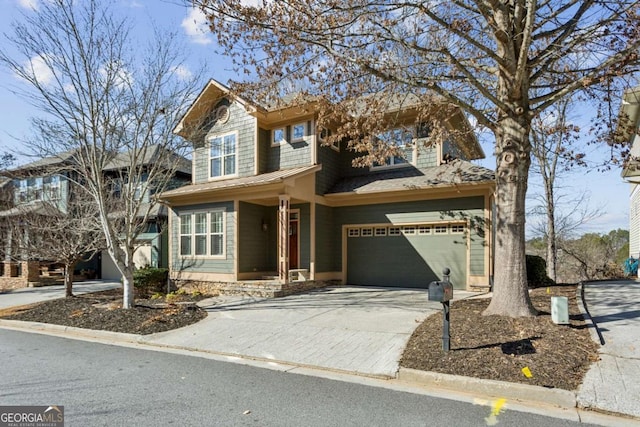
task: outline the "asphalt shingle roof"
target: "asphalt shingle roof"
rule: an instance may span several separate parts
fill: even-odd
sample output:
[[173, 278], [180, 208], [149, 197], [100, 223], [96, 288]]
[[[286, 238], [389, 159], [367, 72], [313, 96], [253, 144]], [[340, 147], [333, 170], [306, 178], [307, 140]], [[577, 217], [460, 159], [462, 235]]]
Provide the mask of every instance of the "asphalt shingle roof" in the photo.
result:
[[352, 193], [372, 193], [409, 190], [424, 189], [435, 187], [452, 186], [459, 184], [477, 184], [495, 181], [495, 173], [491, 170], [460, 159], [455, 161], [435, 167], [419, 169], [410, 167], [393, 169], [365, 175], [346, 178], [338, 182], [327, 194]]

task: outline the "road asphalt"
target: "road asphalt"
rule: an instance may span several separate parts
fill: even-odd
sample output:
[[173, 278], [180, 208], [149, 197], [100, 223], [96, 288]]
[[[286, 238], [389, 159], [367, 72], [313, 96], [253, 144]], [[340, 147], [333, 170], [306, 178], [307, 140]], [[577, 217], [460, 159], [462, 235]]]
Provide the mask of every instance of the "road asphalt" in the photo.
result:
[[[339, 375], [343, 374], [385, 379], [392, 382], [473, 394], [520, 404], [542, 405], [570, 412], [582, 408], [620, 416], [592, 419], [599, 416], [591, 411], [577, 411], [578, 419], [605, 425], [640, 425], [640, 283], [633, 281], [586, 282], [579, 289], [579, 296], [584, 295], [583, 311], [593, 338], [602, 344], [599, 361], [593, 364], [579, 390], [570, 391], [433, 373], [399, 368], [399, 359], [413, 330], [430, 314], [441, 310], [441, 304], [428, 301], [425, 290], [357, 287], [337, 287], [276, 299], [257, 299], [249, 297], [225, 296], [206, 300], [200, 303], [210, 315], [199, 323], [176, 330], [144, 336], [4, 320], [0, 319], [0, 327], [11, 329], [26, 329], [37, 332], [125, 345], [132, 344], [158, 349], [177, 350], [219, 356], [222, 360], [254, 363], [271, 369], [284, 369], [288, 366]], [[64, 296], [64, 290], [49, 286], [46, 291], [36, 288], [0, 294], [0, 308], [27, 303]], [[74, 292], [113, 287], [118, 283], [96, 283], [74, 286]], [[473, 297], [472, 293], [456, 291], [455, 298]]]

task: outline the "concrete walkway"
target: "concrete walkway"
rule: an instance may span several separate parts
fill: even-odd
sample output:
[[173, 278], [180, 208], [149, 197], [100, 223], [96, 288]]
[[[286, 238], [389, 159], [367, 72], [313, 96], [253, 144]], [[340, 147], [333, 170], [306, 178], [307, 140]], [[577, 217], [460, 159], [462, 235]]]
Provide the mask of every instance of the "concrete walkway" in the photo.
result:
[[589, 282], [583, 285], [585, 305], [596, 327], [591, 329], [594, 340], [601, 343], [600, 360], [591, 367], [578, 391], [577, 401], [580, 406], [629, 415], [640, 418], [640, 282], [628, 281]]
[[[210, 316], [197, 324], [176, 330], [145, 336], [143, 342], [160, 345], [202, 350], [263, 360], [279, 361], [382, 377], [395, 377], [399, 367], [399, 360], [414, 329], [430, 314], [441, 310], [441, 304], [427, 301], [427, 292], [420, 290], [361, 287], [335, 287], [278, 299], [258, 300], [223, 297], [210, 300], [204, 304]], [[456, 291], [457, 298], [471, 295], [471, 293]]]
[[[65, 290], [64, 285], [49, 286], [26, 288], [11, 290], [0, 294], [0, 309], [11, 307], [25, 305], [65, 297]], [[98, 280], [96, 281], [87, 281], [77, 282], [73, 284], [73, 294], [83, 294], [122, 287], [119, 282], [102, 281]]]

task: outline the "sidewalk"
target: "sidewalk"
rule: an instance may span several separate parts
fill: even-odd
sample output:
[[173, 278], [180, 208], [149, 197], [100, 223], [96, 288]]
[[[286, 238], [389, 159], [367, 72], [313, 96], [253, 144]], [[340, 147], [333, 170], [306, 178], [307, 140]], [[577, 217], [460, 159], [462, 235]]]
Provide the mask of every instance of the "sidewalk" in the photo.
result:
[[[22, 288], [8, 291], [0, 294], [0, 309], [31, 304], [65, 297], [65, 289], [64, 285], [47, 286], [30, 288]], [[73, 285], [73, 294], [81, 294], [95, 292], [117, 288], [122, 285], [118, 282], [114, 282], [97, 280], [95, 281], [89, 281], [75, 282]]]
[[601, 343], [600, 360], [591, 366], [577, 394], [577, 402], [582, 407], [623, 414], [640, 418], [640, 282], [628, 280], [615, 281], [591, 282], [583, 284], [584, 298], [587, 310], [591, 317], [595, 328], [590, 328], [594, 340]]

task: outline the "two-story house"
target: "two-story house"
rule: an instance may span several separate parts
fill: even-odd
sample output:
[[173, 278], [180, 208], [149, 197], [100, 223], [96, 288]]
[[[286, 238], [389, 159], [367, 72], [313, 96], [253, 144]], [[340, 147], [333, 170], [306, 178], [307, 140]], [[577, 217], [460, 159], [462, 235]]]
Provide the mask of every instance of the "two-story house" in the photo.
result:
[[630, 188], [629, 235], [629, 255], [637, 259], [640, 258], [640, 134], [640, 86], [635, 88], [625, 91], [621, 105], [619, 117], [618, 136], [621, 142], [628, 144], [630, 152], [629, 157], [625, 164], [622, 171], [622, 177], [631, 184]]
[[[311, 105], [293, 105], [269, 109], [233, 96], [224, 85], [211, 79], [184, 117], [175, 132], [190, 139], [194, 146], [192, 184], [162, 194], [161, 198], [170, 205], [170, 274], [178, 283], [192, 281], [205, 283], [251, 281], [275, 275], [283, 284], [291, 280], [321, 281], [337, 280], [344, 284], [401, 287], [427, 287], [430, 282], [441, 278], [443, 267], [451, 268], [451, 280], [456, 288], [489, 287], [491, 273], [491, 234], [492, 199], [495, 187], [493, 172], [469, 162], [484, 155], [475, 137], [435, 144], [423, 144], [429, 134], [409, 116], [406, 126], [389, 129], [379, 140], [389, 139], [401, 146], [405, 155], [367, 168], [354, 167], [352, 161], [359, 154], [346, 150], [344, 144], [325, 145], [316, 129], [316, 114]], [[448, 121], [450, 127], [469, 126], [458, 109]], [[201, 123], [207, 123], [198, 133], [192, 130]]]
[[[67, 211], [69, 199], [79, 190], [77, 176], [74, 170], [75, 152], [66, 152], [58, 155], [45, 158], [32, 162], [6, 172], [10, 179], [7, 185], [13, 194], [11, 205], [0, 211], [0, 218], [5, 226], [0, 227], [4, 259], [2, 271], [3, 280], [12, 287], [21, 287], [42, 280], [40, 261], [50, 264], [47, 260], [36, 259], [20, 247], [18, 239], [25, 238], [19, 227], [8, 227], [11, 221], [19, 223], [25, 215], [64, 215]], [[168, 267], [167, 212], [166, 207], [155, 204], [145, 222], [140, 224], [142, 231], [136, 238], [137, 247], [134, 256], [134, 262], [137, 267], [149, 266], [158, 267]], [[143, 168], [157, 163], [159, 158], [172, 163], [173, 176], [169, 188], [175, 188], [191, 181], [191, 166], [188, 160], [172, 153], [168, 155], [160, 154], [160, 146], [152, 146], [146, 152], [146, 157], [140, 162]], [[121, 276], [110, 256], [105, 250], [90, 259], [77, 265], [75, 269], [90, 272], [92, 277], [119, 281]], [[126, 154], [115, 155], [102, 172], [105, 178], [114, 184], [114, 201], [119, 197], [115, 188], [117, 183], [126, 180]], [[149, 186], [146, 190], [133, 195], [143, 201], [141, 212], [145, 210], [144, 206], [155, 194], [154, 186]]]

